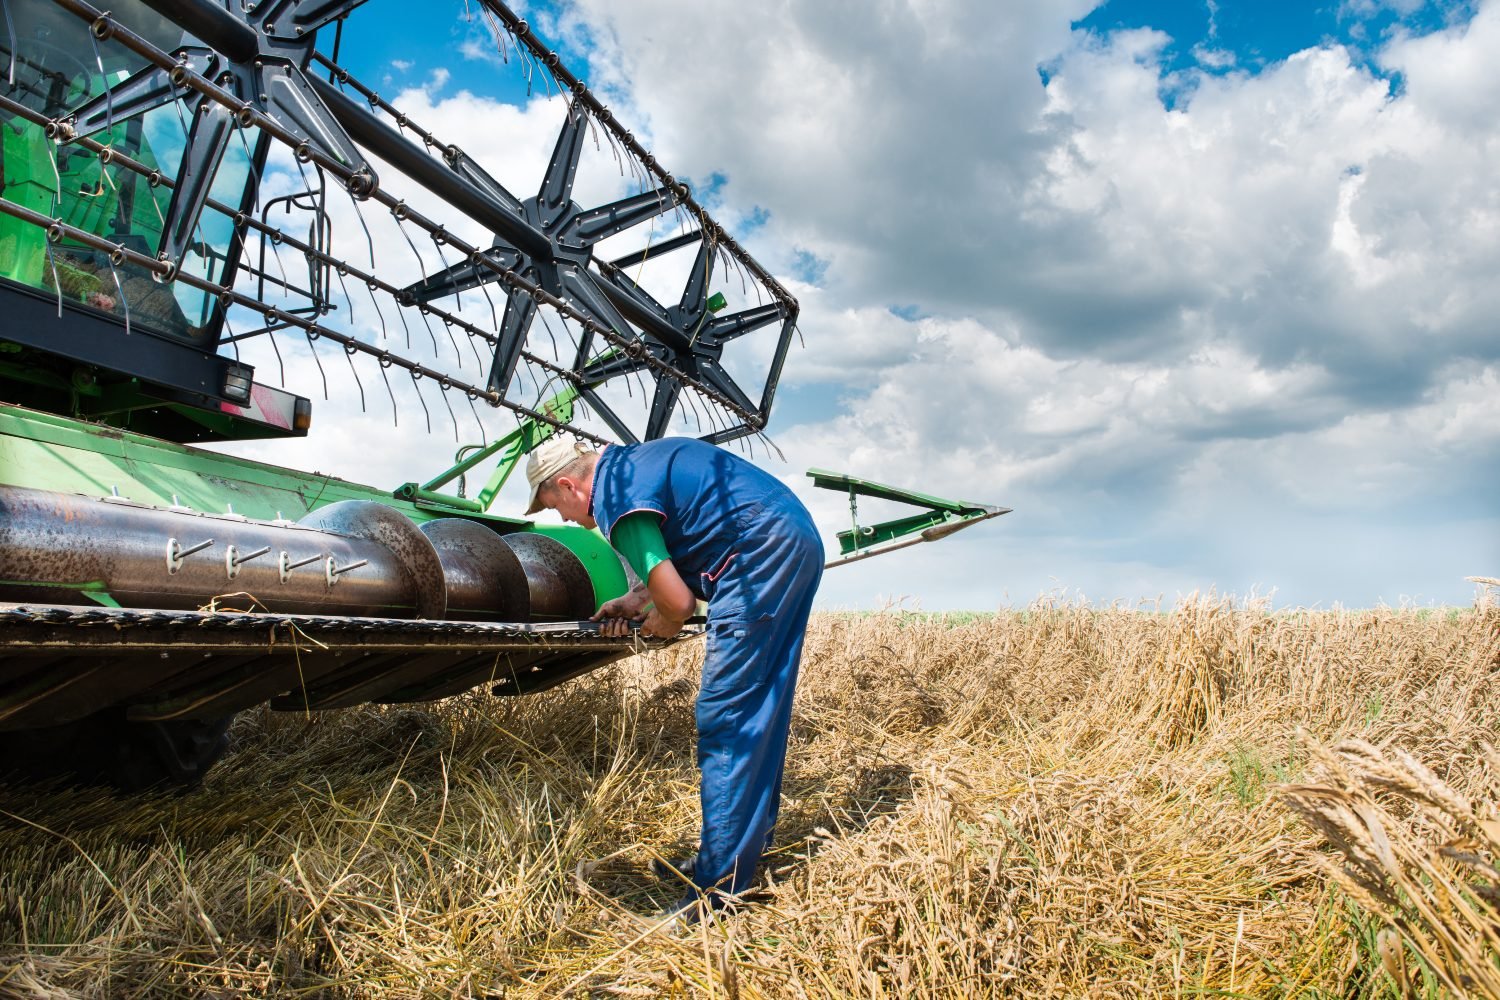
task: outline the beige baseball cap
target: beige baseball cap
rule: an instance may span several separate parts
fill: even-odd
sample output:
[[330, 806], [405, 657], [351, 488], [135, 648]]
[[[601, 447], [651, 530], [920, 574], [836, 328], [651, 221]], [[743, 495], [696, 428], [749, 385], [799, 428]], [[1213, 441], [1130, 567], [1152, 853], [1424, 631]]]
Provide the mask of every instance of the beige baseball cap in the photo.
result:
[[542, 484], [559, 473], [578, 458], [593, 452], [593, 448], [581, 440], [564, 435], [556, 435], [549, 438], [528, 454], [526, 474], [530, 487], [530, 503], [525, 513], [529, 516], [538, 512], [544, 507], [538, 498], [539, 489]]

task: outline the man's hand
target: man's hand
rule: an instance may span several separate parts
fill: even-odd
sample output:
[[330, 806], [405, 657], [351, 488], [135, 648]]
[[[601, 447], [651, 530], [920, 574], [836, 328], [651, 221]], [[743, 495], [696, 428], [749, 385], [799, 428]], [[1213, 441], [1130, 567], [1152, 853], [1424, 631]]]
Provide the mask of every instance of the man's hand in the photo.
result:
[[621, 597], [604, 603], [591, 619], [596, 621], [611, 619], [641, 620], [651, 599], [649, 592], [644, 585], [638, 585]]
[[640, 629], [640, 635], [650, 638], [671, 638], [677, 635], [683, 630], [684, 621], [674, 620], [665, 616], [653, 606], [646, 616], [645, 620]]
[[642, 622], [640, 633], [645, 638], [671, 638], [680, 633], [686, 620], [696, 609], [696, 598], [682, 581], [669, 558], [653, 567], [646, 583], [633, 589], [625, 595], [603, 605], [591, 620], [601, 621], [600, 634], [611, 637], [622, 637], [629, 634], [631, 622]]
[[592, 616], [591, 620], [601, 622], [600, 634], [611, 637], [622, 637], [629, 634], [631, 622], [641, 621], [646, 618], [650, 595], [644, 585], [639, 585], [622, 596], [607, 602]]

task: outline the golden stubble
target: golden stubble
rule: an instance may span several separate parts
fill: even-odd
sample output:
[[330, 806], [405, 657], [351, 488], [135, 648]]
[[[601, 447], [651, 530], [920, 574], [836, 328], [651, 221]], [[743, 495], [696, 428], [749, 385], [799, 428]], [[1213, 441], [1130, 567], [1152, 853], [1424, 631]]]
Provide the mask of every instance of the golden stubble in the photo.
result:
[[309, 716], [250, 712], [235, 722], [232, 753], [197, 792], [122, 800], [100, 793], [10, 788], [0, 792], [0, 995], [33, 997], [199, 996], [458, 997], [638, 996], [807, 997], [1144, 996], [1390, 996], [1495, 991], [1496, 766], [1491, 745], [1500, 716], [1500, 612], [1486, 594], [1471, 609], [1288, 610], [1195, 595], [1168, 610], [1089, 606], [1053, 599], [990, 615], [815, 615], [807, 636], [777, 844], [755, 905], [687, 927], [652, 915], [680, 893], [650, 873], [650, 861], [691, 852], [699, 823], [692, 714], [701, 648], [688, 642], [527, 699], [498, 700], [481, 691], [436, 705], [375, 707]]

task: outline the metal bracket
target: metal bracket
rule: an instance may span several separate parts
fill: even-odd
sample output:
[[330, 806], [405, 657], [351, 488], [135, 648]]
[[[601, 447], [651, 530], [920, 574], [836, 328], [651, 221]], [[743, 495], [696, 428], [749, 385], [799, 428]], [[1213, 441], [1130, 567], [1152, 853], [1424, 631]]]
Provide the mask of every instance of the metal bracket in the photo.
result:
[[[924, 542], [937, 541], [972, 525], [1011, 512], [1010, 508], [972, 502], [950, 500], [825, 470], [811, 469], [806, 474], [813, 479], [815, 486], [847, 493], [849, 499], [852, 529], [838, 533], [841, 557], [828, 562], [824, 568], [831, 568]], [[866, 526], [860, 525], [858, 519], [858, 496], [907, 504], [928, 509], [924, 512]]]
[[[454, 465], [425, 484], [406, 483], [392, 493], [398, 499], [429, 502], [476, 513], [485, 513], [522, 458], [558, 431], [553, 425], [526, 418], [517, 429], [461, 459]], [[462, 481], [465, 474], [495, 455], [499, 455], [494, 472], [475, 500], [439, 492], [456, 478]], [[540, 411], [564, 423], [571, 422], [579, 390], [570, 386], [541, 405]], [[460, 454], [476, 447], [471, 445], [461, 449]]]

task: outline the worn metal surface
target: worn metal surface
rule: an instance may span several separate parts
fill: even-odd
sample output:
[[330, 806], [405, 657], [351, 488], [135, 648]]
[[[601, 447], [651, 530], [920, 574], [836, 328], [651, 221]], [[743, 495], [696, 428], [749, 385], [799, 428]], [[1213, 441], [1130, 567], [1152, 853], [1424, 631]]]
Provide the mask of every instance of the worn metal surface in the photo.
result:
[[444, 619], [447, 606], [447, 594], [442, 565], [432, 544], [413, 522], [388, 506], [371, 501], [349, 500], [322, 507], [303, 517], [298, 524], [337, 534], [374, 541], [396, 556], [401, 576], [413, 598], [413, 605], [418, 618]]
[[561, 620], [584, 619], [592, 615], [596, 606], [594, 590], [588, 570], [566, 546], [550, 538], [535, 533], [515, 533], [501, 538], [520, 560], [529, 586], [532, 618], [536, 620]]
[[419, 528], [436, 549], [447, 585], [449, 618], [513, 621], [528, 621], [531, 616], [530, 590], [524, 568], [512, 549], [490, 528], [475, 522], [457, 518], [444, 518], [426, 522]]

